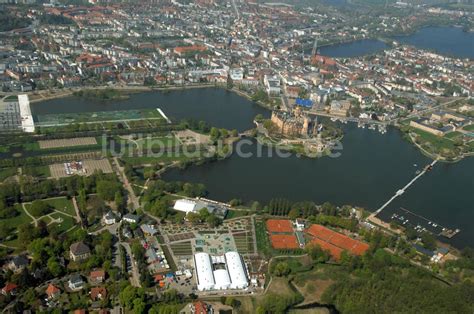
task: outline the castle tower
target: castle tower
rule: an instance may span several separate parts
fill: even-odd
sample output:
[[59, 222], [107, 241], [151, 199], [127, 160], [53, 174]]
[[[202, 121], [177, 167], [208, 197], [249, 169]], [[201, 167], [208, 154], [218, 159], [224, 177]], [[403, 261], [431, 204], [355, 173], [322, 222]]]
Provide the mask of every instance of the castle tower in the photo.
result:
[[303, 122], [303, 126], [301, 131], [301, 135], [303, 135], [304, 136], [309, 134], [310, 120], [311, 119], [306, 116], [305, 115]]

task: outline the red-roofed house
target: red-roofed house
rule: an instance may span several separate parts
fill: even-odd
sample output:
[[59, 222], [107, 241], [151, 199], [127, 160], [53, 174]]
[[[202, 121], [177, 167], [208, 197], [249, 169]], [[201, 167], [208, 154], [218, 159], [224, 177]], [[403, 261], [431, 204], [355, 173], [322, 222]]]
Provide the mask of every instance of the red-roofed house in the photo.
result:
[[183, 46], [174, 48], [174, 51], [177, 55], [182, 56], [188, 53], [195, 52], [203, 52], [207, 50], [205, 46], [197, 45], [194, 45], [190, 46]]
[[6, 283], [6, 285], [2, 288], [1, 293], [6, 296], [10, 295], [14, 295], [18, 292], [17, 291], [18, 286], [16, 284], [12, 283]]
[[92, 288], [91, 289], [91, 293], [90, 291], [91, 298], [93, 301], [102, 300], [106, 298], [107, 294], [106, 288], [104, 287], [94, 287]]
[[202, 301], [197, 301], [193, 303], [193, 313], [196, 314], [206, 314], [211, 313], [210, 309], [208, 305]]
[[52, 284], [49, 284], [46, 290], [46, 293], [48, 297], [48, 299], [53, 299], [60, 295], [61, 291], [61, 290]]
[[96, 284], [101, 283], [105, 280], [105, 271], [100, 269], [98, 270], [91, 271], [89, 278], [89, 279], [92, 284]]
[[164, 278], [165, 277], [161, 274], [156, 274], [154, 277], [154, 281], [157, 282], [159, 282], [163, 280]]

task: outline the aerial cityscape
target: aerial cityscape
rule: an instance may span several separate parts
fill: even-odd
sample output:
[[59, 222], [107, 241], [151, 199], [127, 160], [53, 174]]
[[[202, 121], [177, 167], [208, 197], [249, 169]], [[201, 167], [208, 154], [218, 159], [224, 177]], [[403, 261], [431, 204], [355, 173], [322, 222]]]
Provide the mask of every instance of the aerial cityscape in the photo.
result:
[[468, 0], [215, 0], [0, 0], [0, 308], [3, 313], [190, 313], [474, 313], [474, 1]]

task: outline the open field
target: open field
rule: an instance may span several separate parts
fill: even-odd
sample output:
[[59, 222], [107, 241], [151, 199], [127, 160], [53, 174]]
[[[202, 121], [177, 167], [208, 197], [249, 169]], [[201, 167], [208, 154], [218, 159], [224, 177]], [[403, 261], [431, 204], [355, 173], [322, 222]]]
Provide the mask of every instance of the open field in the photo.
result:
[[62, 233], [65, 232], [70, 229], [76, 225], [75, 221], [72, 217], [65, 215], [56, 212], [49, 215], [56, 220], [60, 220], [60, 222], [52, 222], [55, 226], [55, 228], [58, 233]]
[[45, 199], [44, 201], [55, 209], [59, 211], [64, 212], [70, 215], [76, 215], [72, 200], [68, 199], [65, 197], [59, 197], [61, 198], [57, 198]]
[[250, 211], [240, 210], [228, 210], [227, 214], [225, 218], [226, 220], [236, 218], [250, 215], [251, 212]]
[[462, 133], [457, 131], [453, 131], [455, 132], [451, 132], [445, 135], [445, 138], [452, 139], [454, 139], [460, 136], [462, 136]]
[[314, 279], [312, 280], [307, 280], [299, 283], [301, 285], [295, 285], [300, 293], [304, 296], [305, 300], [304, 303], [308, 304], [315, 303], [320, 303], [322, 295], [326, 289], [334, 283], [334, 281], [330, 279], [323, 280], [321, 279]]
[[474, 124], [470, 124], [470, 125], [465, 126], [463, 129], [467, 131], [474, 131]]
[[9, 177], [16, 175], [17, 171], [17, 169], [15, 168], [3, 168], [5, 169], [0, 169], [0, 181], [2, 181]]
[[255, 296], [256, 297], [235, 297], [240, 303], [240, 305], [236, 312], [239, 313], [256, 313], [256, 310], [259, 304], [261, 304], [265, 297], [264, 295], [271, 294], [283, 297], [290, 297], [296, 293], [293, 291], [288, 282], [288, 279], [283, 277], [273, 277], [269, 287], [268, 287], [267, 294]]
[[62, 148], [66, 147], [81, 146], [95, 145], [98, 143], [97, 142], [96, 138], [92, 137], [82, 137], [82, 138], [60, 139], [48, 140], [44, 140], [38, 141], [40, 150], [41, 149]]
[[433, 146], [441, 150], [442, 149], [448, 149], [450, 150], [454, 148], [454, 142], [446, 138], [440, 137], [437, 136], [430, 133], [415, 129], [412, 129], [411, 132], [415, 133], [421, 141], [424, 145], [424, 143], [429, 143]]
[[22, 174], [26, 175], [30, 175], [34, 177], [41, 177], [46, 178], [51, 176], [51, 174], [49, 166], [32, 166], [28, 167], [23, 167], [22, 170]]
[[6, 241], [2, 241], [2, 244], [13, 247], [19, 247], [20, 245], [17, 237], [16, 230], [20, 225], [31, 223], [32, 219], [27, 215], [20, 204], [15, 204], [14, 206], [18, 213], [18, 215], [14, 217], [5, 219], [0, 219], [1, 224], [9, 227], [13, 230], [11, 235], [7, 239]]

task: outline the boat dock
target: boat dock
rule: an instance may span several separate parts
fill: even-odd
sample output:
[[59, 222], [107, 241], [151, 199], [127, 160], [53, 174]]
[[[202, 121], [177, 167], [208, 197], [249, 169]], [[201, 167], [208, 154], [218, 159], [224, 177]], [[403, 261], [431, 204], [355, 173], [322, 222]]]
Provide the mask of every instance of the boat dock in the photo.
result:
[[408, 210], [409, 209], [401, 208], [398, 211], [392, 214], [391, 219], [393, 221], [395, 221], [402, 226], [406, 227], [410, 226], [416, 231], [420, 233], [429, 232], [438, 236], [443, 236], [447, 238], [452, 238], [461, 231], [459, 229], [453, 230], [442, 225], [427, 218]]

